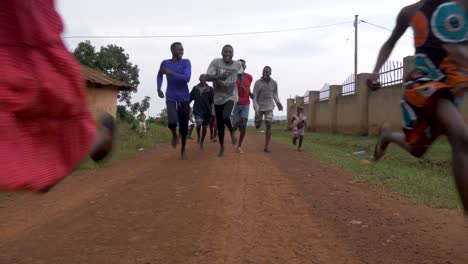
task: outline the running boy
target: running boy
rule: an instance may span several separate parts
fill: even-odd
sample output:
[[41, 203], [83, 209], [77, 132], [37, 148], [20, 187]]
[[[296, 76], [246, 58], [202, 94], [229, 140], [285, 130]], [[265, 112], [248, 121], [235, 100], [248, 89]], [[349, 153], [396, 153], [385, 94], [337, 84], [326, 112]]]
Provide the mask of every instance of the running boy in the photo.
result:
[[138, 114], [137, 118], [139, 122], [139, 132], [142, 133], [146, 133], [146, 116], [142, 110], [139, 115]]
[[207, 127], [209, 124], [211, 117], [211, 112], [213, 104], [214, 97], [213, 92], [213, 88], [206, 83], [206, 75], [202, 74], [199, 79], [200, 83], [193, 88], [190, 94], [190, 102], [194, 101], [193, 111], [195, 117], [197, 137], [197, 142], [200, 146], [200, 149], [203, 149], [203, 146], [207, 132]]
[[262, 121], [264, 120], [266, 126], [265, 137], [265, 141], [264, 152], [270, 152], [269, 144], [271, 137], [271, 124], [273, 120], [273, 111], [275, 107], [275, 103], [280, 111], [282, 111], [283, 107], [279, 99], [278, 94], [278, 87], [277, 83], [271, 76], [272, 71], [270, 66], [265, 66], [262, 75], [261, 79], [257, 80], [254, 85], [254, 98], [253, 98], [255, 113], [255, 126], [257, 129], [261, 127]]
[[216, 118], [216, 122], [218, 131], [218, 135], [220, 147], [218, 156], [220, 157], [224, 156], [224, 145], [225, 125], [228, 129], [231, 136], [231, 143], [236, 146], [237, 142], [237, 139], [234, 132], [231, 121], [231, 116], [234, 106], [238, 100], [238, 95], [236, 83], [239, 77], [242, 88], [243, 86], [242, 76], [243, 70], [241, 63], [233, 60], [234, 50], [231, 45], [225, 45], [222, 49], [222, 58], [214, 59], [210, 64], [207, 71], [207, 81], [213, 81], [214, 93], [214, 99]]
[[297, 112], [291, 119], [293, 131], [293, 138], [292, 142], [295, 147], [297, 145], [297, 141], [299, 138], [299, 143], [297, 149], [298, 152], [301, 152], [301, 148], [303, 141], [304, 133], [306, 125], [306, 120], [307, 118], [303, 112], [304, 112], [304, 110], [303, 106], [298, 106], [297, 108]]
[[[162, 98], [166, 97], [166, 106], [168, 118], [168, 127], [172, 133], [172, 146], [176, 149], [178, 136], [176, 129], [179, 124], [179, 132], [181, 140], [181, 157], [183, 160], [187, 160], [186, 149], [186, 139], [188, 134], [189, 126], [188, 128], [190, 107], [189, 100], [189, 92], [188, 83], [191, 77], [191, 62], [187, 59], [183, 59], [184, 51], [182, 44], [179, 42], [175, 42], [170, 47], [172, 55], [171, 59], [164, 60], [161, 64], [157, 76], [157, 89], [159, 97]], [[163, 76], [166, 75], [168, 85], [165, 96], [162, 90]]]

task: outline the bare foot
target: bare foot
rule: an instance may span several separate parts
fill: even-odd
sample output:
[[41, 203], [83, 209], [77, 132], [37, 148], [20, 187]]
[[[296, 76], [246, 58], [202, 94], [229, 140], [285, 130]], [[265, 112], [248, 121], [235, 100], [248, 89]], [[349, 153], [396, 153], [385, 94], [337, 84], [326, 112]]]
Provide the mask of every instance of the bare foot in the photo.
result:
[[389, 143], [386, 139], [389, 133], [391, 132], [388, 124], [386, 123], [380, 128], [378, 140], [375, 146], [373, 159], [376, 161], [380, 160], [385, 154], [386, 150], [388, 147]]
[[[99, 119], [97, 123], [97, 131], [96, 138], [95, 142], [90, 151], [89, 156], [96, 162], [101, 161], [109, 155], [113, 148], [115, 137], [115, 131], [116, 129], [114, 117], [107, 113], [104, 113]], [[43, 188], [38, 192], [44, 194], [50, 192], [53, 188], [67, 177], [61, 178], [61, 180]]]
[[97, 126], [97, 136], [96, 141], [93, 146], [89, 154], [91, 158], [96, 162], [103, 160], [112, 151], [115, 138], [115, 131], [116, 129], [114, 117], [107, 113], [104, 113], [99, 119]]
[[235, 133], [232, 133], [231, 136], [231, 141], [233, 146], [237, 145], [237, 143], [238, 141], [236, 136]]
[[220, 151], [219, 149], [218, 157], [223, 157], [224, 155], [224, 146], [220, 146]]
[[177, 146], [178, 141], [177, 136], [178, 135], [174, 134], [173, 133], [172, 138], [171, 144], [173, 148], [176, 148]]

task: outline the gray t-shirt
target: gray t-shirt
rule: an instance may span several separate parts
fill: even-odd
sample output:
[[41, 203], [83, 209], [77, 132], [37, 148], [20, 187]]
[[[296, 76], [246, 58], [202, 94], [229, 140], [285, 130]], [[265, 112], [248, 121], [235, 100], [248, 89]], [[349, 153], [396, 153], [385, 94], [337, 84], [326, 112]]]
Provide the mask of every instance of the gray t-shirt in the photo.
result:
[[213, 81], [214, 95], [214, 104], [219, 105], [225, 104], [228, 101], [238, 102], [238, 94], [237, 87], [236, 83], [238, 74], [243, 74], [243, 69], [241, 63], [234, 60], [232, 64], [226, 64], [221, 57], [212, 61], [208, 68], [207, 73], [209, 75], [219, 75], [225, 72], [229, 72], [230, 74], [226, 81]]
[[261, 78], [255, 82], [254, 89], [254, 109], [261, 112], [274, 110], [276, 102], [277, 106], [280, 102], [278, 95], [278, 86], [276, 81], [271, 78], [269, 82]]

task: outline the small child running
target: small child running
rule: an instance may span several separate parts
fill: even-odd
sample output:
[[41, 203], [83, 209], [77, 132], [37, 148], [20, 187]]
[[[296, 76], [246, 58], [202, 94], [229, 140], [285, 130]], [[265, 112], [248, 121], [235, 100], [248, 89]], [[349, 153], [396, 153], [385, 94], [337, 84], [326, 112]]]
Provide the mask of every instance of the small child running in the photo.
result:
[[[306, 124], [306, 120], [307, 118], [305, 114], [304, 115], [304, 110], [303, 106], [298, 106], [297, 109], [297, 113], [292, 117], [291, 122], [292, 122], [293, 136], [292, 142], [294, 146], [298, 146], [296, 151], [300, 152], [302, 151], [301, 149], [303, 141]], [[299, 144], [297, 145], [297, 141], [299, 138]]]

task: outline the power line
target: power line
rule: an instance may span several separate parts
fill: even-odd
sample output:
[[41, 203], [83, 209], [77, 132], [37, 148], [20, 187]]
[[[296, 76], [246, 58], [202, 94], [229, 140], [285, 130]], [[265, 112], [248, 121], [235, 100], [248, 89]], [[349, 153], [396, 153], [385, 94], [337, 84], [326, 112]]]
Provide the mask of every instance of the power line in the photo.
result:
[[361, 20], [359, 21], [370, 25], [376, 27], [386, 30], [390, 32], [392, 32], [392, 30], [388, 28], [374, 24], [370, 22], [368, 22], [364, 20]]
[[[383, 29], [390, 32], [394, 31], [390, 29], [376, 24], [363, 20], [360, 20], [360, 22], [373, 26], [378, 28]], [[412, 38], [413, 37], [403, 34], [404, 37]]]
[[348, 43], [350, 38], [353, 31], [353, 29], [351, 29], [345, 42], [344, 48], [345, 47], [346, 47]]
[[177, 35], [127, 35], [91, 36], [81, 35], [73, 36], [66, 36], [63, 38], [70, 39], [95, 39], [102, 38], [115, 39], [119, 38], [132, 39], [138, 39], [161, 38], [185, 38], [208, 37], [228, 36], [245, 35], [251, 35], [266, 34], [286, 32], [298, 31], [330, 27], [339, 25], [352, 23], [352, 21], [347, 21], [349, 22], [344, 22], [314, 26], [305, 27], [297, 28], [276, 30], [262, 31], [245, 32], [227, 33], [201, 34]]

